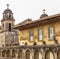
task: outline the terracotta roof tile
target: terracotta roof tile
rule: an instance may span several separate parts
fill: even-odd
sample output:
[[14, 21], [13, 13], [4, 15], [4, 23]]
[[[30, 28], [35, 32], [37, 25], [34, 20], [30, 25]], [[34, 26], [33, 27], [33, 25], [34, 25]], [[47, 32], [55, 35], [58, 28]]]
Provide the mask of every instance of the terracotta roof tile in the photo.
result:
[[[57, 14], [49, 16], [42, 18], [36, 20], [28, 23], [25, 23], [21, 22], [24, 24], [19, 23], [21, 24], [15, 25], [14, 29], [15, 28], [21, 26], [28, 25], [33, 23], [40, 22], [46, 20], [44, 21], [49, 20], [56, 17], [60, 17], [60, 13], [58, 14]], [[25, 19], [25, 21], [26, 21], [26, 20]]]

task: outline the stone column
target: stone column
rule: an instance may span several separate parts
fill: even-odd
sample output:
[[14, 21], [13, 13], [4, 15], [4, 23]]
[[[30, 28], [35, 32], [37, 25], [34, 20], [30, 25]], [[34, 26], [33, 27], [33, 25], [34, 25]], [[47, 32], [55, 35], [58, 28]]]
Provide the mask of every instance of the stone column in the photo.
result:
[[57, 59], [57, 53], [55, 51], [54, 56], [54, 58]]
[[39, 59], [42, 59], [42, 54], [40, 50], [39, 53]]
[[15, 58], [17, 59], [18, 54], [17, 53], [17, 49], [15, 49], [15, 56], [16, 54]]
[[10, 49], [10, 58], [12, 59], [12, 49]]
[[17, 49], [16, 58], [18, 59], [18, 55], [19, 49]]
[[57, 51], [54, 51], [53, 53], [54, 55], [54, 59], [57, 59]]
[[22, 50], [22, 59], [26, 59], [26, 51], [24, 50]]
[[46, 50], [42, 49], [42, 59], [45, 59], [45, 51]]
[[42, 59], [45, 59], [45, 51], [42, 55]]
[[30, 52], [30, 59], [34, 59], [34, 51], [32, 49]]

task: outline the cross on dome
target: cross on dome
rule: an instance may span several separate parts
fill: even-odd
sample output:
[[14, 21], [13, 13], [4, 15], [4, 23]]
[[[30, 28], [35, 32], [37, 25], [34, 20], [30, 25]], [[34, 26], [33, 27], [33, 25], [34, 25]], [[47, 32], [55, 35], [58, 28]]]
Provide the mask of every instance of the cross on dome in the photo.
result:
[[45, 9], [43, 9], [43, 14], [45, 14]]
[[11, 9], [9, 9], [9, 4], [6, 4], [7, 8], [7, 9], [4, 10], [3, 15], [3, 20], [8, 19], [6, 20], [12, 19], [10, 20], [14, 20], [13, 13]]
[[49, 16], [45, 13], [45, 9], [43, 9], [43, 14], [39, 17], [41, 18]]
[[9, 4], [7, 4], [7, 9], [9, 9]]

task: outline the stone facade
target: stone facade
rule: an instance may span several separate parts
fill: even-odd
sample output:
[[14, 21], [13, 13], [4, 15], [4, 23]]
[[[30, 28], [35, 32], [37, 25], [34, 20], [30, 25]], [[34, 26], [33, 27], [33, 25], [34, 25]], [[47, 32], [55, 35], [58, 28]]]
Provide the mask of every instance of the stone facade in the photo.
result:
[[[40, 19], [39, 19], [35, 21], [30, 20], [32, 19], [28, 19], [16, 25], [13, 23], [15, 22], [12, 11], [10, 10], [8, 6], [9, 6], [7, 3], [7, 8], [3, 13], [3, 18], [1, 22], [2, 25], [0, 27], [0, 59], [60, 59], [60, 14], [55, 15], [51, 16], [49, 16], [46, 14], [45, 13], [45, 9], [43, 15], [41, 15]], [[54, 34], [52, 38], [54, 39], [50, 39], [50, 33], [49, 29], [50, 27], [54, 27], [54, 33], [52, 32], [50, 32]], [[40, 34], [43, 36], [41, 36], [39, 37], [43, 39], [39, 40], [38, 29], [39, 31], [39, 29], [43, 29], [42, 31], [44, 32], [41, 34], [41, 30], [39, 33]], [[30, 37], [31, 34], [31, 39]], [[53, 28], [52, 29], [53, 31]]]

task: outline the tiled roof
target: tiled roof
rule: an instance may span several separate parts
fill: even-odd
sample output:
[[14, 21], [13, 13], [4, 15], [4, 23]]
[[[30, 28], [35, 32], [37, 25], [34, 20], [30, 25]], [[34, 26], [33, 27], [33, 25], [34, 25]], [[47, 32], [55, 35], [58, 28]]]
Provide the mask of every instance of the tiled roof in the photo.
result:
[[14, 29], [15, 28], [20, 27], [27, 25], [34, 24], [38, 22], [40, 22], [47, 21], [48, 19], [48, 21], [54, 18], [60, 17], [60, 13], [58, 14], [57, 14], [49, 16], [42, 18], [36, 20], [28, 23], [25, 23], [21, 22], [24, 24], [19, 23], [21, 24], [15, 25]]

